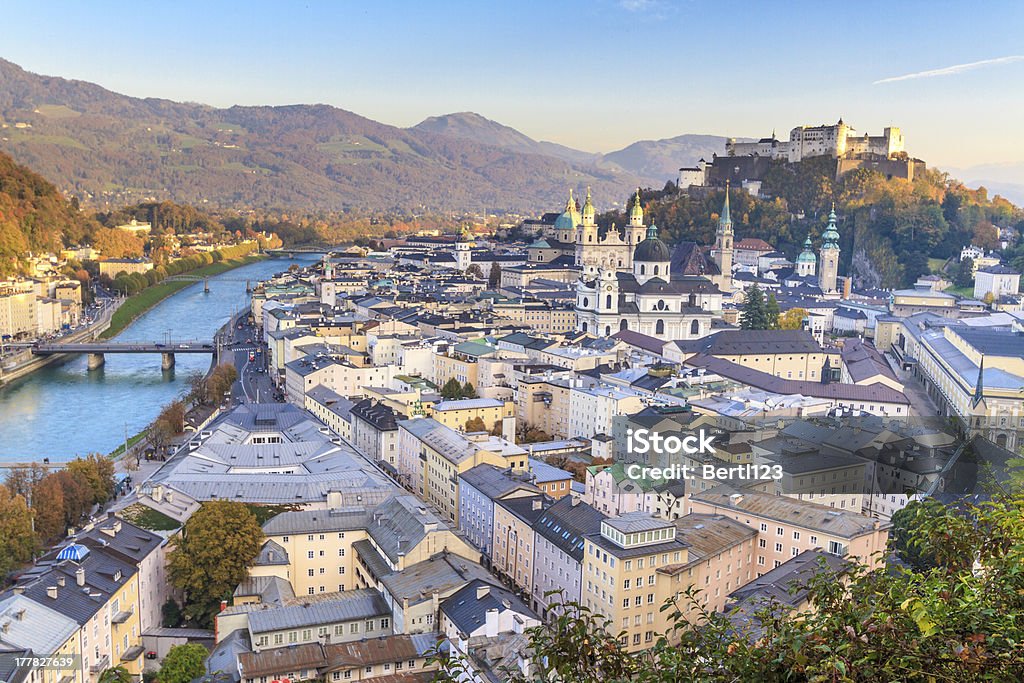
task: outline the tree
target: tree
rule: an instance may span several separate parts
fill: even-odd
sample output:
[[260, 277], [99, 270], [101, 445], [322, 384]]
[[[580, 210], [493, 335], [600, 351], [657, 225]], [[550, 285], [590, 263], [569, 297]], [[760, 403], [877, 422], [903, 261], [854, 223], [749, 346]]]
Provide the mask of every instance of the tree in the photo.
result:
[[461, 388], [461, 398], [477, 398], [478, 395], [474, 387], [471, 383], [467, 381]]
[[808, 313], [806, 309], [800, 308], [792, 308], [781, 314], [778, 320], [778, 328], [784, 330], [797, 330], [802, 329], [804, 319], [808, 317]]
[[481, 268], [479, 264], [472, 263], [466, 270], [465, 273], [468, 277], [473, 277], [479, 279], [485, 279]]
[[968, 257], [959, 262], [953, 276], [953, 283], [956, 288], [969, 288], [973, 286], [974, 276], [973, 272], [974, 266], [974, 262], [972, 258]]
[[242, 502], [215, 500], [204, 503], [189, 519], [184, 526], [181, 534], [172, 540], [172, 549], [168, 561], [169, 576], [173, 585], [184, 592], [186, 599], [184, 612], [188, 618], [203, 627], [208, 627], [212, 622], [220, 600], [230, 598], [233, 590], [248, 574], [248, 566], [258, 553], [263, 541], [262, 529], [251, 511]]
[[65, 470], [86, 483], [92, 494], [91, 502], [99, 506], [109, 500], [113, 493], [115, 484], [114, 477], [114, 465], [112, 460], [102, 455], [94, 453], [84, 458], [80, 457], [71, 461], [66, 465]]
[[0, 487], [0, 583], [10, 571], [20, 565], [30, 561], [36, 548], [36, 538], [32, 528], [32, 514], [23, 495], [12, 496], [6, 487]]
[[442, 387], [440, 391], [442, 398], [449, 400], [456, 400], [462, 397], [462, 385], [453, 377], [448, 380]]
[[183, 620], [183, 616], [180, 605], [172, 598], [169, 598], [163, 605], [161, 611], [161, 625], [166, 628], [175, 628], [180, 626]]
[[134, 677], [122, 666], [116, 666], [116, 667], [105, 669], [100, 675], [98, 679], [98, 683], [133, 683]]
[[50, 475], [59, 485], [64, 502], [64, 520], [66, 526], [76, 526], [92, 507], [93, 493], [88, 484], [75, 476], [67, 470], [60, 470]]
[[220, 401], [231, 389], [238, 377], [237, 369], [231, 363], [224, 363], [216, 367], [211, 373], [207, 381], [208, 395], [211, 400]]
[[488, 289], [495, 290], [500, 286], [501, 272], [501, 268], [497, 261], [493, 261], [491, 265], [488, 277]]
[[763, 330], [768, 329], [768, 321], [767, 306], [762, 291], [756, 285], [752, 285], [746, 292], [745, 300], [741, 308], [740, 325], [742, 329], [753, 330]]
[[210, 655], [204, 646], [194, 643], [172, 646], [163, 661], [158, 676], [159, 683], [187, 683], [205, 674], [205, 660]]
[[469, 419], [465, 424], [465, 432], [483, 432], [487, 431], [487, 425], [481, 417], [477, 416]]
[[[1024, 680], [1024, 623], [1024, 574], [1019, 570], [1024, 553], [1024, 495], [1001, 492], [990, 502], [949, 508], [933, 501], [911, 510], [901, 522], [906, 528], [904, 542], [935, 561], [935, 566], [920, 571], [889, 564], [871, 570], [848, 557], [840, 578], [825, 562], [800, 588], [807, 593], [807, 606], [796, 610], [772, 601], [755, 607], [740, 621], [727, 613], [708, 610], [698, 588], [686, 587], [662, 605], [673, 625], [647, 651], [633, 656], [620, 645], [614, 624], [573, 602], [555, 609], [556, 620], [527, 631], [535, 671], [527, 678], [517, 671], [505, 672], [508, 681], [637, 681], [645, 683], [763, 681], [773, 683], [876, 683], [882, 681], [957, 682]], [[455, 678], [442, 672], [441, 681]]]
[[777, 329], [780, 312], [779, 306], [774, 293], [769, 293], [768, 299], [765, 305], [765, 329]]
[[34, 487], [32, 498], [36, 532], [40, 540], [44, 542], [55, 540], [64, 536], [67, 528], [66, 507], [63, 487], [59, 478], [50, 474], [39, 481]]

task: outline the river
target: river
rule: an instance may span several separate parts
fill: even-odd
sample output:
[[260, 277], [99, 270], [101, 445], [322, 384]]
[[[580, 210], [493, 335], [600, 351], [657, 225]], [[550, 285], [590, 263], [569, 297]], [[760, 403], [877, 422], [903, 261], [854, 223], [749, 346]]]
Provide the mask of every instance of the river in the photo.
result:
[[[45, 367], [0, 389], [0, 463], [38, 461], [48, 457], [53, 464], [92, 452], [109, 453], [125, 440], [125, 434], [134, 435], [150, 424], [164, 405], [187, 392], [188, 377], [196, 373], [205, 373], [212, 359], [206, 354], [177, 354], [175, 368], [162, 372], [159, 354], [107, 354], [105, 365], [97, 370], [87, 371], [85, 355], [74, 357], [61, 364]], [[210, 293], [204, 293], [202, 282], [182, 289], [150, 309], [115, 338], [119, 341], [162, 341], [168, 336], [173, 340], [209, 340], [233, 313], [247, 306], [250, 298], [245, 292], [245, 279], [255, 283], [285, 269], [292, 263], [309, 264], [319, 257], [310, 256], [293, 259], [268, 259], [232, 270], [210, 279]]]

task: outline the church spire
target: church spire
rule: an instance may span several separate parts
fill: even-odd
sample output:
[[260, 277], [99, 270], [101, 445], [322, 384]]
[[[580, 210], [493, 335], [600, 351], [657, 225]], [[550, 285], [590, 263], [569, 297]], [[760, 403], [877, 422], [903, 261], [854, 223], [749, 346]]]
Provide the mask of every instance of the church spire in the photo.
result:
[[587, 226], [594, 226], [595, 210], [592, 203], [590, 187], [588, 185], [587, 190], [586, 199], [582, 211], [583, 224]]
[[644, 214], [641, 203], [640, 188], [637, 188], [630, 214], [630, 226], [642, 226]]
[[727, 179], [726, 186], [725, 197], [722, 212], [719, 221], [719, 232], [732, 232], [732, 226], [729, 195], [730, 189], [730, 184]]

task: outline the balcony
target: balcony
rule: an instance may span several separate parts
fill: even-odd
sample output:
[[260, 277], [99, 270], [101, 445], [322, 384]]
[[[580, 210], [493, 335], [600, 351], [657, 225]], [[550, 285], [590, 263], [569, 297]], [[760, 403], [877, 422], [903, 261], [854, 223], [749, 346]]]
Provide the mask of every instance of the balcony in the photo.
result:
[[105, 654], [90, 666], [90, 674], [97, 674], [109, 668], [110, 661], [109, 656]]

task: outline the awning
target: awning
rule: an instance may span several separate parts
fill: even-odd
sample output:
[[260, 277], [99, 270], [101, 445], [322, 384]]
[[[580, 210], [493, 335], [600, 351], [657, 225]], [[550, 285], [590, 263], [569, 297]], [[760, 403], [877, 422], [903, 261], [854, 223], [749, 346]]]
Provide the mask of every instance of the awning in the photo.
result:
[[121, 659], [122, 662], [134, 661], [142, 655], [145, 649], [142, 645], [137, 645], [127, 650], [122, 654]]

